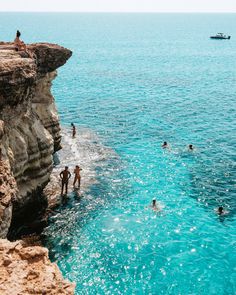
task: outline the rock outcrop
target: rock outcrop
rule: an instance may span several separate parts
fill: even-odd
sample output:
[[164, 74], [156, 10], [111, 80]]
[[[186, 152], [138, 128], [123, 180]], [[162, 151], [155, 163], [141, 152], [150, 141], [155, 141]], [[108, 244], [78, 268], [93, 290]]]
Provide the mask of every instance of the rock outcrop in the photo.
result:
[[64, 280], [56, 264], [50, 262], [48, 256], [48, 250], [40, 246], [28, 246], [24, 241], [11, 242], [0, 239], [0, 295], [10, 295], [8, 294], [16, 295], [42, 294], [49, 295], [70, 295], [74, 294], [75, 285], [68, 281]]
[[0, 158], [0, 238], [6, 237], [10, 224], [13, 229], [17, 225], [22, 225], [27, 218], [31, 222], [35, 215], [46, 208], [48, 202], [42, 196], [41, 192], [49, 180], [53, 165], [53, 153], [60, 149], [60, 142], [61, 138], [58, 117], [53, 97], [50, 90], [52, 81], [56, 76], [56, 69], [64, 64], [71, 57], [72, 51], [57, 45], [45, 43], [32, 44], [28, 46], [28, 52], [16, 52], [12, 44], [0, 43]]

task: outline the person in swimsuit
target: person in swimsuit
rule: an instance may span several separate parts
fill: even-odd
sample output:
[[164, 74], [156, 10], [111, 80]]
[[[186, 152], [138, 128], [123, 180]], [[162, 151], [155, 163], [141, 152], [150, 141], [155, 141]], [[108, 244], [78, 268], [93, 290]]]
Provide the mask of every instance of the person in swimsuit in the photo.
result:
[[81, 180], [80, 171], [82, 171], [82, 170], [77, 164], [74, 170], [75, 177], [74, 178], [73, 186], [75, 187], [76, 182], [78, 182], [78, 188], [80, 188], [80, 184]]
[[63, 195], [64, 189], [65, 186], [65, 193], [67, 196], [68, 188], [68, 183], [71, 176], [71, 174], [69, 170], [68, 171], [68, 166], [65, 166], [65, 168], [62, 172], [61, 170], [60, 177], [62, 182], [61, 195]]
[[71, 123], [72, 129], [72, 138], [75, 138], [76, 132], [76, 128], [74, 124], [75, 123]]

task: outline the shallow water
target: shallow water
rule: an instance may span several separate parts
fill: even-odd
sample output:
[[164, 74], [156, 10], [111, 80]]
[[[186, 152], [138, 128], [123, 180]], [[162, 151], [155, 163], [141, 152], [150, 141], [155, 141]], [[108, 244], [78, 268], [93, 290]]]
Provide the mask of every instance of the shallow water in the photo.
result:
[[[53, 87], [62, 122], [66, 127], [72, 122], [95, 132], [99, 147], [103, 145], [113, 150], [117, 157], [113, 157], [109, 152], [94, 169], [97, 181], [80, 195], [72, 193], [68, 202], [51, 219], [51, 224], [45, 231], [45, 244], [49, 247], [51, 256], [59, 265], [64, 275], [77, 283], [77, 294], [236, 294], [236, 223], [235, 219], [236, 205], [236, 149], [235, 139], [236, 67], [236, 16], [232, 14], [199, 15], [137, 14], [72, 14], [0, 15], [0, 29], [7, 27], [22, 28], [23, 36], [30, 41], [42, 40], [59, 43], [72, 49], [74, 53], [70, 61], [61, 69]], [[232, 35], [232, 39], [223, 41], [211, 40], [207, 37], [219, 31]], [[162, 206], [161, 213], [155, 213], [148, 207], [154, 197]], [[213, 210], [222, 204], [230, 213], [220, 218]], [[162, 141], [169, 141], [171, 150], [161, 150]], [[186, 146], [191, 143], [197, 148], [193, 153], [188, 152]], [[10, 38], [12, 32], [4, 31], [5, 37]]]

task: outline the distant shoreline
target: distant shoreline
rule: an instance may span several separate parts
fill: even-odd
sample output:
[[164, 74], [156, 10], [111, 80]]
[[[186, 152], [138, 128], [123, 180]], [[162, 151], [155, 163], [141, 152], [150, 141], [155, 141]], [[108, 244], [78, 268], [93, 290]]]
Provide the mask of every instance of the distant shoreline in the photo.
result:
[[144, 12], [134, 11], [0, 11], [0, 13], [33, 13], [37, 14], [46, 13], [51, 14], [49, 13], [68, 14], [66, 13], [75, 14], [236, 14], [236, 11], [225, 11], [221, 12], [215, 11], [201, 11], [196, 12], [188, 11], [182, 11], [176, 12], [166, 11], [160, 12], [162, 11], [142, 11]]

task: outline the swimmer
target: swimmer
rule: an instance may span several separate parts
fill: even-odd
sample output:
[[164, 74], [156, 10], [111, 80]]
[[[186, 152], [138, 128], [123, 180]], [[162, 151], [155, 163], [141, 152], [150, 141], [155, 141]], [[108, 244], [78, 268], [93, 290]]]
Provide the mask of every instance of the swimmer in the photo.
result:
[[228, 211], [227, 211], [221, 206], [215, 209], [216, 214], [220, 215], [221, 216], [226, 215], [230, 212]]
[[75, 138], [76, 132], [76, 128], [74, 124], [75, 123], [71, 123], [72, 129], [72, 138]]
[[192, 151], [194, 149], [192, 144], [191, 143], [188, 147], [189, 151]]
[[68, 166], [65, 166], [65, 168], [62, 172], [61, 170], [60, 176], [61, 180], [61, 195], [63, 195], [64, 189], [65, 186], [65, 193], [67, 196], [68, 188], [68, 183], [71, 176], [71, 174], [69, 170], [68, 171]]
[[160, 207], [157, 206], [157, 203], [155, 198], [154, 200], [153, 198], [151, 207], [153, 211], [160, 211]]
[[222, 215], [224, 212], [224, 210], [222, 206], [221, 205], [218, 209], [218, 211], [217, 211], [219, 215]]
[[162, 148], [168, 148], [169, 147], [167, 142], [166, 141], [162, 144]]

